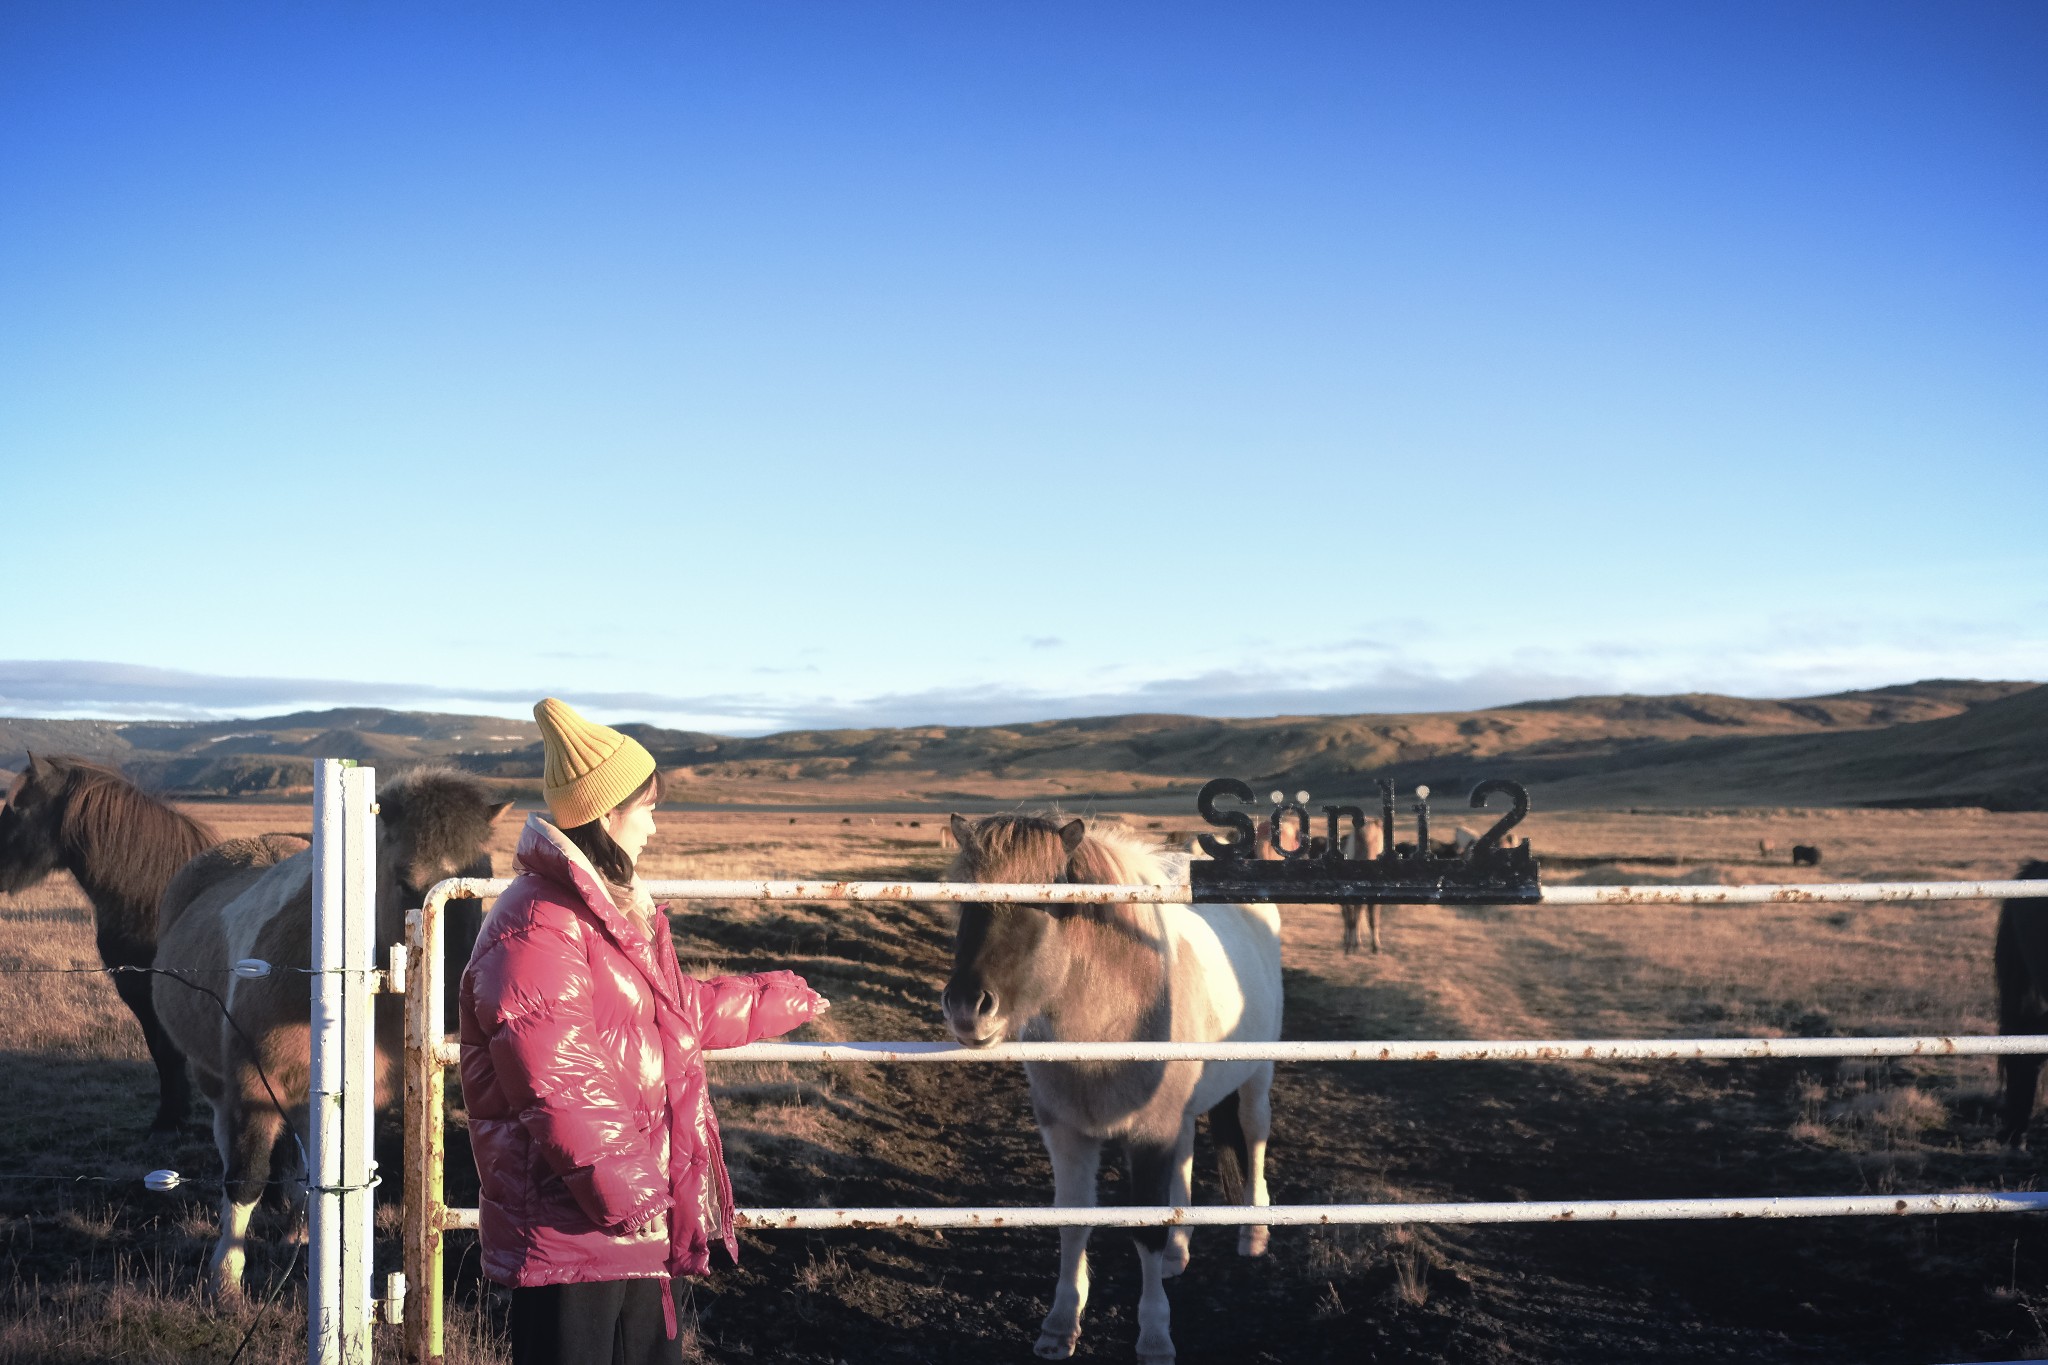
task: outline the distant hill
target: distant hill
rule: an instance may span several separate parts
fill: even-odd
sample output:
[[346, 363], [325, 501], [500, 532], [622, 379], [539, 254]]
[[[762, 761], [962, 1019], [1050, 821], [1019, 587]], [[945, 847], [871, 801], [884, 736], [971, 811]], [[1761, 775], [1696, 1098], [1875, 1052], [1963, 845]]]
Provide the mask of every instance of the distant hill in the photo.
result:
[[[1215, 719], [1173, 715], [1129, 715], [994, 726], [798, 731], [747, 739], [629, 724], [669, 773], [675, 800], [822, 804], [1180, 799], [1211, 775], [1304, 784], [1325, 797], [1368, 795], [1374, 778], [1428, 782], [1448, 797], [1486, 776], [1514, 777], [1542, 794], [1545, 805], [1796, 804], [1962, 805], [2048, 810], [2048, 689], [2029, 682], [1933, 681], [1786, 701], [1706, 695], [1578, 697], [1456, 713]], [[541, 768], [537, 730], [526, 721], [351, 708], [232, 722], [0, 720], [0, 768], [20, 768], [27, 750], [77, 753], [116, 764], [158, 789], [196, 797], [306, 791], [317, 757], [348, 757], [386, 769], [443, 761], [536, 795]]]

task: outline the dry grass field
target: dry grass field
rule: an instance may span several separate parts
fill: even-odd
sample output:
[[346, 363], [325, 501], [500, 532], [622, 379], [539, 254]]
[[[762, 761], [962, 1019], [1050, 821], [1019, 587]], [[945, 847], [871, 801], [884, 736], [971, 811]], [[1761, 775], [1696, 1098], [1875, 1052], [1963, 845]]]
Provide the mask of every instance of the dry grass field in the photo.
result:
[[[2032, 1217], [1976, 1217], [1470, 1229], [1276, 1230], [1269, 1258], [1242, 1262], [1222, 1232], [1197, 1235], [1193, 1265], [1170, 1289], [1183, 1361], [2000, 1361], [2048, 1352], [2048, 1230]], [[1281, 1068], [1270, 1179], [1278, 1202], [1799, 1194], [2036, 1187], [2040, 1167], [1993, 1144], [1989, 1059], [1874, 1063], [1394, 1064]], [[1743, 908], [1390, 909], [1384, 956], [1343, 957], [1333, 908], [1287, 911], [1288, 1035], [1303, 1038], [1599, 1037], [1991, 1031], [1991, 904]], [[0, 902], [0, 1264], [0, 1362], [225, 1361], [255, 1322], [246, 1361], [301, 1360], [300, 1273], [282, 1214], [262, 1215], [248, 1279], [275, 1307], [216, 1313], [194, 1290], [211, 1235], [212, 1191], [147, 1194], [139, 1176], [161, 1165], [211, 1179], [218, 1167], [199, 1123], [171, 1143], [145, 1140], [154, 1082], [137, 1031], [103, 976], [17, 973], [95, 963], [88, 910], [62, 878]], [[742, 1263], [690, 1288], [684, 1322], [693, 1358], [712, 1361], [886, 1362], [1026, 1360], [1057, 1260], [1051, 1233], [746, 1235]], [[1051, 1185], [1017, 1070], [993, 1066], [722, 1066], [713, 1073], [739, 1200], [751, 1204], [1042, 1203]], [[1961, 811], [1540, 812], [1526, 825], [1551, 881], [1729, 882], [2007, 876], [2024, 857], [2048, 855], [2048, 815]], [[834, 999], [830, 1037], [934, 1038], [950, 936], [944, 907], [689, 904], [674, 908], [685, 967], [702, 973], [791, 965]], [[652, 876], [896, 875], [937, 870], [939, 815], [667, 813], [643, 871]], [[1136, 1267], [1120, 1236], [1103, 1234], [1081, 1359], [1130, 1358]], [[501, 1361], [501, 1305], [477, 1279], [471, 1242], [452, 1243], [455, 1359]], [[305, 806], [208, 804], [191, 808], [224, 835], [309, 828]], [[1823, 847], [1818, 871], [1759, 858], [1761, 838]], [[1138, 810], [1116, 817], [1164, 841], [1193, 829], [1193, 817]], [[451, 1134], [451, 1194], [473, 1195], [459, 1131]], [[1202, 1154], [1197, 1199], [1214, 1199]]]

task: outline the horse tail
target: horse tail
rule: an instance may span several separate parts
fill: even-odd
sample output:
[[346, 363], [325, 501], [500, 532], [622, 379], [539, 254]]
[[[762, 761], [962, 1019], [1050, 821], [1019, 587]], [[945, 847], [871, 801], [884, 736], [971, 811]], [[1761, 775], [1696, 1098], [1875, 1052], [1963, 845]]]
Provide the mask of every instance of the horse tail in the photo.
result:
[[1239, 1096], [1233, 1091], [1208, 1111], [1209, 1131], [1217, 1154], [1218, 1178], [1225, 1204], [1244, 1203], [1246, 1174], [1249, 1164], [1248, 1144], [1239, 1113]]

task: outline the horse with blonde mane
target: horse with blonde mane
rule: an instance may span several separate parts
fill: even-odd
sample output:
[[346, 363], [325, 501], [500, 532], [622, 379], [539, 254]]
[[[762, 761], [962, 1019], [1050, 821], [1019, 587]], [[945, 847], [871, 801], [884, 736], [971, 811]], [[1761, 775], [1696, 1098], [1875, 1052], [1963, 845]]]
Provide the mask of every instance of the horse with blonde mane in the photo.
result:
[[[961, 905], [953, 969], [942, 998], [947, 1025], [960, 1043], [981, 1048], [1006, 1037], [1034, 1041], [1272, 1041], [1281, 1033], [1280, 921], [1274, 905], [1018, 905], [969, 902]], [[1033, 1111], [1053, 1165], [1056, 1206], [1093, 1207], [1103, 1146], [1121, 1147], [1130, 1201], [1139, 1207], [1190, 1204], [1195, 1119], [1207, 1113], [1226, 1200], [1260, 1207], [1269, 1203], [1263, 1164], [1270, 1127], [1271, 1062], [1174, 1061], [1026, 1062]], [[956, 815], [950, 822], [959, 850], [947, 874], [949, 881], [1169, 885], [1156, 852], [1129, 835], [1036, 817], [1001, 814], [973, 824]], [[1190, 1228], [1134, 1229], [1142, 1278], [1136, 1358], [1144, 1365], [1165, 1365], [1175, 1359], [1164, 1280], [1188, 1264]], [[1045, 1359], [1073, 1354], [1088, 1292], [1087, 1227], [1061, 1229], [1061, 1274], [1034, 1350]], [[1239, 1232], [1238, 1252], [1258, 1256], [1267, 1248], [1268, 1228], [1248, 1225]]]

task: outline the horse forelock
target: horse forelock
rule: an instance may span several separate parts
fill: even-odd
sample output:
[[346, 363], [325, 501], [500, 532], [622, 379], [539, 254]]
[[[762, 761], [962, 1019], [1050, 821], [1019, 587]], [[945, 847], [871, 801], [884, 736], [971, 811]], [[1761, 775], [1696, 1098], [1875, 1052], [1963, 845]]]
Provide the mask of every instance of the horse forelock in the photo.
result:
[[468, 863], [488, 839], [494, 807], [488, 787], [479, 779], [451, 768], [433, 766], [410, 769], [384, 788], [379, 798], [393, 832], [408, 846], [410, 856], [417, 861], [459, 865]]
[[[1059, 832], [1068, 821], [1056, 815], [997, 815], [981, 821], [953, 859], [946, 876], [955, 881], [1032, 884], [1057, 882], [1116, 885], [1155, 885], [1166, 877], [1153, 849], [1121, 831], [1090, 830], [1070, 855]], [[1158, 914], [1149, 906], [1119, 903], [1044, 907], [1057, 916], [1079, 916], [1149, 942], [1158, 938]]]

